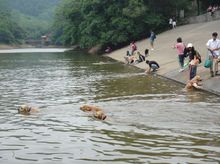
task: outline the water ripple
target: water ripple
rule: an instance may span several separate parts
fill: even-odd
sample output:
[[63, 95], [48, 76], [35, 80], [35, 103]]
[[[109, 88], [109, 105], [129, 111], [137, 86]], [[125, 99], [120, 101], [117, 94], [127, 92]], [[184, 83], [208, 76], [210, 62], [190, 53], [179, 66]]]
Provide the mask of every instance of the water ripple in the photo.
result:
[[[182, 93], [182, 85], [154, 76], [147, 76], [134, 67], [126, 67], [122, 64], [95, 56], [88, 56], [77, 51], [77, 54], [68, 53], [50, 54], [1, 54], [0, 59], [0, 139], [0, 163], [37, 163], [41, 164], [56, 163], [134, 163], [138, 164], [149, 163], [218, 163], [220, 159], [220, 122], [219, 97], [202, 92]], [[79, 107], [85, 104], [92, 104], [102, 107], [107, 116], [105, 121], [96, 120], [92, 115], [81, 111]], [[29, 104], [39, 108], [40, 112], [26, 116], [17, 113], [17, 108], [22, 104]], [[100, 64], [100, 61], [108, 64]]]

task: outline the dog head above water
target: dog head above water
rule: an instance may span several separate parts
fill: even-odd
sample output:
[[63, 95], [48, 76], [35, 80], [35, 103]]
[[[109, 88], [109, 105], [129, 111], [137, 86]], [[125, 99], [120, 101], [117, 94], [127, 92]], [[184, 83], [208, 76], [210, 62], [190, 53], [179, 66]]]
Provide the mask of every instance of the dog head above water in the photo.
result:
[[98, 111], [102, 110], [102, 109], [96, 106], [90, 105], [83, 105], [85, 106], [81, 106], [80, 109], [85, 112], [90, 111]]
[[203, 88], [200, 86], [202, 85], [198, 83], [202, 81], [201, 77], [197, 75], [198, 76], [196, 76], [187, 83], [184, 89], [186, 91], [193, 90], [193, 88], [199, 89]]
[[37, 109], [29, 106], [27, 105], [21, 105], [18, 109], [18, 113], [25, 114], [30, 114], [32, 112], [37, 112]]
[[81, 106], [80, 109], [80, 110], [85, 111], [92, 111], [93, 106], [87, 105], [83, 105], [85, 106]]
[[190, 81], [195, 82], [197, 82], [202, 81], [201, 77], [198, 75], [197, 75]]
[[102, 112], [104, 111], [97, 111], [95, 112], [94, 112], [93, 116], [98, 119], [103, 120], [104, 120], [108, 117]]
[[83, 105], [85, 106], [81, 106], [80, 109], [81, 110], [85, 112], [92, 112], [93, 113], [93, 117], [94, 117], [101, 120], [105, 120], [107, 116], [106, 116], [101, 108], [96, 106], [88, 105]]

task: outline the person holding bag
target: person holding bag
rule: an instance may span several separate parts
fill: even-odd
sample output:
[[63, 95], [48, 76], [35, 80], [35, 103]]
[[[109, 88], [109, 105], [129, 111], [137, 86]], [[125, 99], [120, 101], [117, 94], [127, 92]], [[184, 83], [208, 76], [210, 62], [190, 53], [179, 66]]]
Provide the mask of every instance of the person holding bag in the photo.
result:
[[209, 55], [209, 53], [207, 53], [206, 59], [204, 65], [205, 68], [210, 68], [212, 65], [212, 60], [210, 60]]
[[211, 60], [210, 73], [211, 77], [215, 77], [213, 76], [217, 75], [218, 71], [218, 64], [220, 61], [220, 57], [219, 53], [220, 47], [220, 41], [218, 38], [217, 40], [218, 34], [219, 33], [215, 32], [212, 35], [212, 39], [209, 40], [206, 45], [207, 45], [207, 47], [209, 55], [209, 59]]

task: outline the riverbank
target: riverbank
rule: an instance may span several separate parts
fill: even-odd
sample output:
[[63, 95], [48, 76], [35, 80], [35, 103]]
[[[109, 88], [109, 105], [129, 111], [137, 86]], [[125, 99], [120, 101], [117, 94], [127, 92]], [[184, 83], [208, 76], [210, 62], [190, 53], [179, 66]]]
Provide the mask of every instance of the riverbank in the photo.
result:
[[[183, 41], [185, 44], [189, 43], [193, 43], [195, 49], [199, 51], [202, 57], [202, 63], [198, 67], [197, 74], [201, 76], [203, 80], [203, 89], [210, 92], [220, 95], [220, 74], [214, 77], [210, 77], [209, 69], [204, 68], [204, 63], [206, 56], [207, 52], [206, 45], [207, 42], [211, 37], [212, 32], [216, 31], [220, 34], [219, 28], [220, 26], [220, 20], [215, 21], [202, 23], [186, 25], [175, 28], [177, 29], [170, 30], [159, 35], [158, 34], [155, 43], [155, 50], [151, 51], [149, 57], [146, 59], [150, 60], [154, 60], [158, 62], [161, 67], [157, 74], [162, 76], [179, 82], [185, 84], [188, 80], [189, 74], [187, 68], [184, 72], [179, 72], [179, 66], [177, 58], [177, 51], [172, 48], [175, 43], [178, 37], [182, 37]], [[127, 46], [123, 48], [106, 55], [111, 58], [119, 61], [124, 62], [124, 56], [126, 55], [126, 51], [131, 49]], [[150, 49], [150, 45], [149, 40], [145, 39], [144, 40], [138, 41], [136, 43], [139, 51], [143, 54], [146, 48]], [[141, 63], [134, 66], [142, 69], [146, 69], [147, 67], [146, 63]]]
[[70, 48], [22, 48], [16, 49], [17, 48], [13, 49], [5, 49], [1, 50], [0, 48], [0, 54], [4, 54], [17, 53], [58, 53], [73, 50]]
[[31, 45], [10, 45], [0, 44], [0, 54], [7, 53], [34, 53], [51, 52], [62, 52], [69, 51], [74, 49], [74, 47], [69, 47], [71, 48], [60, 46], [61, 47], [52, 45], [51, 46], [47, 46], [39, 48], [36, 47]]
[[13, 45], [7, 44], [0, 44], [0, 50], [6, 50], [19, 49], [23, 49], [38, 48], [49, 48], [47, 49], [54, 48], [62, 48], [60, 49], [64, 48], [72, 50], [79, 48], [76, 46], [67, 47], [65, 46], [60, 46], [54, 45], [44, 46], [40, 47], [42, 46], [35, 46], [27, 44], [19, 44], [21, 45], [17, 44]]
[[13, 49], [26, 48], [33, 48], [33, 46], [29, 45], [14, 45], [4, 44], [0, 44], [0, 50], [4, 50]]

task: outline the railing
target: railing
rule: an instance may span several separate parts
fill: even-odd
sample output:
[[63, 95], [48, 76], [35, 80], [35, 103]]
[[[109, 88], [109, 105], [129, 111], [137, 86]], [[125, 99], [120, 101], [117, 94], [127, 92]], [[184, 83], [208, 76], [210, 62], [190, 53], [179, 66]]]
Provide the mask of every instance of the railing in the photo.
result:
[[208, 12], [206, 13], [201, 15], [188, 18], [188, 23], [198, 23], [207, 22], [220, 19], [220, 10], [217, 10], [217, 12], [216, 10], [212, 16], [210, 12]]

